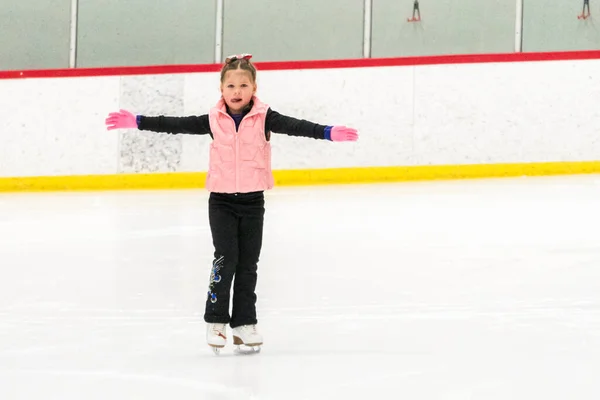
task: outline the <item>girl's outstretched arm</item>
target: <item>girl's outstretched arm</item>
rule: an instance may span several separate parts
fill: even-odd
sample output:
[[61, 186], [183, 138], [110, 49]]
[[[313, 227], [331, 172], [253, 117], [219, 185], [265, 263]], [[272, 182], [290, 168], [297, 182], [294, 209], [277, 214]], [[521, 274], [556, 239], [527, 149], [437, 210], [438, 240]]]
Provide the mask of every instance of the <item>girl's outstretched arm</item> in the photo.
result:
[[211, 134], [209, 119], [208, 114], [197, 116], [176, 117], [164, 116], [152, 116], [134, 115], [130, 112], [126, 110], [121, 110], [117, 112], [110, 113], [105, 122], [108, 130], [119, 129], [134, 129], [175, 134]]
[[272, 132], [286, 134], [291, 136], [295, 136], [334, 141], [355, 141], [358, 139], [357, 130], [343, 126], [339, 126], [323, 125], [309, 121], [283, 115], [269, 108], [267, 112], [265, 127], [265, 132]]

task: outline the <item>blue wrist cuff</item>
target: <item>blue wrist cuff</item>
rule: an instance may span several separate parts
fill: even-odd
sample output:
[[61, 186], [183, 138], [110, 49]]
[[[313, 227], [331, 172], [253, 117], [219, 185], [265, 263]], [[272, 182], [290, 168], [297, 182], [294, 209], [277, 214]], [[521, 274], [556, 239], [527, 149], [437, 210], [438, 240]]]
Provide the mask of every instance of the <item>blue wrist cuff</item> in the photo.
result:
[[333, 126], [326, 126], [325, 130], [324, 131], [324, 138], [331, 141], [331, 128], [332, 130]]
[[141, 115], [137, 115], [136, 118], [136, 123], [138, 127], [139, 127], [142, 115], [141, 117]]

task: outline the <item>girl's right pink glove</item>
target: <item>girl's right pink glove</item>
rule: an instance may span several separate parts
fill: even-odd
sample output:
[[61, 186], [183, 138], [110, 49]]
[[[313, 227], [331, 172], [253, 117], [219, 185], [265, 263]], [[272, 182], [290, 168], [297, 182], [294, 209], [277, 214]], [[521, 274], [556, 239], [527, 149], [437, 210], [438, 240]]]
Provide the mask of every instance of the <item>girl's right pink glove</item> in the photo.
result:
[[352, 128], [349, 128], [345, 126], [332, 126], [330, 134], [331, 140], [335, 142], [344, 141], [357, 141], [358, 137], [357, 130]]
[[107, 126], [107, 130], [137, 128], [138, 126], [136, 116], [130, 112], [122, 109], [118, 112], [111, 112], [104, 122]]

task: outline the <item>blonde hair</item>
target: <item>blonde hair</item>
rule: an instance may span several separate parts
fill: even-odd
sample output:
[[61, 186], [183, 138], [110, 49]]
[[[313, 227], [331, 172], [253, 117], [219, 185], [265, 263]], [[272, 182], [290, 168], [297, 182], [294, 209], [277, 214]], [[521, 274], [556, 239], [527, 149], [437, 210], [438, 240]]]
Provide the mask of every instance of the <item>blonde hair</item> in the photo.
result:
[[257, 72], [255, 66], [251, 63], [250, 58], [253, 56], [245, 54], [247, 55], [237, 55], [228, 57], [225, 62], [221, 70], [220, 79], [222, 84], [224, 82], [225, 76], [228, 71], [241, 69], [242, 70], [249, 72], [252, 80], [252, 83], [256, 83], [256, 78]]

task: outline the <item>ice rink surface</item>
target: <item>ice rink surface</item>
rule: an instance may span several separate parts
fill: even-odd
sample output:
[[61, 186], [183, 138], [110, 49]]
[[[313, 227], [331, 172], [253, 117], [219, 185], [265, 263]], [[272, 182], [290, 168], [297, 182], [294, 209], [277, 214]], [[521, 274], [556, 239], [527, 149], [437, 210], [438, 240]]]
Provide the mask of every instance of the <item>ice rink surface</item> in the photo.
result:
[[266, 340], [260, 355], [234, 355], [231, 343], [216, 357], [205, 344], [205, 325], [202, 318], [213, 251], [207, 217], [207, 193], [203, 190], [76, 193], [0, 194], [0, 400], [237, 399], [297, 400], [304, 399], [519, 400], [600, 399], [600, 176], [584, 176], [289, 188], [278, 188], [268, 193], [264, 245], [259, 268], [258, 297], [259, 327]]

